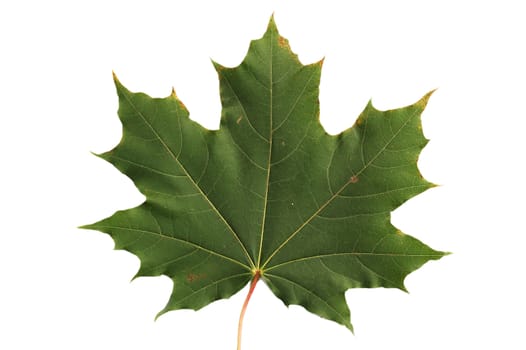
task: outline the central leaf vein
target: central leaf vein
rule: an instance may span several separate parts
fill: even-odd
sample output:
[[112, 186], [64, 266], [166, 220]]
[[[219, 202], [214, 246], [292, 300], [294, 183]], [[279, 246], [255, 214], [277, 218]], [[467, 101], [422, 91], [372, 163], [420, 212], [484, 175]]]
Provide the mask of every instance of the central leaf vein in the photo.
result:
[[272, 39], [273, 33], [271, 30], [270, 34], [271, 38], [270, 43], [269, 76], [269, 128], [268, 148], [267, 171], [265, 185], [265, 192], [263, 205], [264, 205], [262, 217], [260, 237], [259, 248], [257, 262], [257, 268], [260, 268], [263, 244], [265, 227], [266, 216], [268, 204], [268, 199], [270, 178], [271, 168], [272, 154], [273, 136], [273, 43]]

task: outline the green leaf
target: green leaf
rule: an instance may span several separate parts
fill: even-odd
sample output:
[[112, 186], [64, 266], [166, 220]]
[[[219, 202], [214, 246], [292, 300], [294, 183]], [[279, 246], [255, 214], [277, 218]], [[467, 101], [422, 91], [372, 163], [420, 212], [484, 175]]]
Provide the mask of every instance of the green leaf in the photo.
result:
[[351, 128], [336, 136], [327, 135], [320, 123], [318, 93], [322, 62], [303, 66], [271, 20], [262, 39], [253, 41], [244, 60], [237, 68], [226, 68], [214, 62], [219, 77], [222, 111], [220, 130], [207, 130], [189, 118], [188, 111], [173, 92], [168, 98], [152, 98], [144, 94], [130, 92], [115, 78], [119, 101], [119, 115], [123, 125], [123, 138], [114, 149], [100, 155], [129, 177], [146, 198], [144, 203], [135, 208], [117, 212], [111, 217], [83, 227], [109, 233], [117, 247], [139, 256], [141, 264], [137, 276], [167, 275], [174, 283], [172, 295], [162, 313], [182, 308], [199, 309], [218, 299], [229, 298], [258, 275], [285, 304], [297, 304], [320, 316], [338, 322], [351, 330], [350, 313], [343, 294], [350, 288], [394, 287], [404, 290], [404, 277], [430, 260], [436, 260], [446, 254], [432, 249], [413, 237], [404, 234], [390, 223], [390, 213], [406, 200], [434, 186], [422, 177], [417, 167], [418, 155], [427, 142], [422, 133], [420, 117], [430, 93], [414, 104], [397, 110], [379, 111], [369, 103]]

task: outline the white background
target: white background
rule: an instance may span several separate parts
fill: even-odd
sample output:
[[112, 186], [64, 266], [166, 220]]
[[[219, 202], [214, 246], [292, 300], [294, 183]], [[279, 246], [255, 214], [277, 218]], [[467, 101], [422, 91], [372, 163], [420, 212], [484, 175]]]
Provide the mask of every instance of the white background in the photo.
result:
[[421, 155], [419, 166], [427, 179], [442, 185], [411, 200], [393, 214], [394, 224], [435, 248], [455, 253], [416, 271], [406, 280], [410, 295], [397, 290], [354, 290], [346, 293], [356, 334], [294, 306], [288, 309], [262, 284], [258, 285], [246, 315], [243, 349], [477, 349], [525, 349], [524, 326], [526, 283], [524, 279], [525, 191], [524, 151], [526, 80], [526, 11], [520, 1], [144, 1], [17, 1], [0, 3], [0, 182], [2, 203], [0, 237], [0, 349], [234, 349], [238, 316], [247, 288], [228, 300], [219, 301], [197, 312], [185, 310], [168, 313], [154, 323], [154, 317], [167, 301], [172, 283], [166, 278], [141, 278], [129, 283], [139, 264], [134, 255], [114, 250], [112, 240], [104, 234], [75, 228], [141, 203], [143, 199], [130, 181], [109, 164], [89, 153], [107, 151], [119, 141], [121, 128], [116, 114], [117, 100], [111, 76], [113, 69], [128, 88], [164, 98], [173, 86], [195, 120], [212, 129], [218, 126], [220, 111], [217, 77], [209, 58], [228, 66], [239, 64], [252, 40], [261, 36], [273, 11], [279, 29], [305, 64], [325, 58], [321, 87], [321, 120], [332, 134], [350, 126], [370, 98], [379, 109], [397, 108], [414, 102], [429, 90], [438, 88], [423, 116], [424, 132], [431, 141]]

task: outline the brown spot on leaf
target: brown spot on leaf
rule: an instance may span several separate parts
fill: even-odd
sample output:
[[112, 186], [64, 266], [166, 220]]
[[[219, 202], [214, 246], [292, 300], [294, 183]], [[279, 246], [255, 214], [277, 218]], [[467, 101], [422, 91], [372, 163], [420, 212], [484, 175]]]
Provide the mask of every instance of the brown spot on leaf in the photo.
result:
[[187, 110], [186, 106], [184, 104], [181, 100], [177, 99], [178, 102], [181, 109], [186, 110]]
[[186, 276], [186, 278], [187, 282], [191, 283], [199, 281], [204, 279], [205, 277], [206, 279], [206, 273], [188, 273]]
[[281, 36], [279, 36], [278, 41], [279, 46], [283, 48], [287, 48], [289, 47], [288, 42], [288, 40]]
[[241, 120], [242, 120], [242, 116], [239, 116], [236, 121], [236, 124], [240, 124]]
[[177, 102], [180, 108], [184, 110], [187, 110], [186, 106], [183, 103], [178, 97], [177, 95], [174, 87], [173, 86], [171, 92], [170, 97], [175, 99]]
[[358, 176], [354, 175], [350, 178], [350, 182], [353, 183], [357, 183], [359, 180]]

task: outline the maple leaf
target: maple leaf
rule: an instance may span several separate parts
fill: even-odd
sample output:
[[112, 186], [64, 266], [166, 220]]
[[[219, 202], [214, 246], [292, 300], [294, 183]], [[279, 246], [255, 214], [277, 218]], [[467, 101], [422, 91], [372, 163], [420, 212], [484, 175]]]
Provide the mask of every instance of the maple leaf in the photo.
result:
[[114, 239], [117, 249], [124, 249], [138, 256], [141, 264], [137, 276], [167, 275], [173, 282], [173, 291], [167, 305], [160, 313], [183, 308], [199, 309], [218, 299], [228, 298], [252, 281], [251, 287], [243, 311], [258, 280], [262, 279], [285, 304], [297, 304], [320, 316], [337, 322], [352, 330], [349, 310], [343, 293], [350, 288], [394, 287], [404, 290], [404, 278], [429, 260], [440, 259], [445, 253], [434, 250], [413, 237], [404, 234], [390, 223], [390, 213], [408, 199], [434, 186], [422, 177], [417, 167], [418, 155], [428, 141], [422, 133], [420, 116], [431, 94], [428, 94], [415, 104], [395, 110], [379, 111], [369, 103], [351, 128], [333, 137], [326, 133], [320, 123], [318, 93], [322, 62], [303, 66], [271, 20], [262, 39], [252, 41], [246, 57], [238, 67], [228, 69], [214, 62], [219, 77], [222, 108], [220, 130], [207, 130], [189, 118], [189, 113], [173, 92], [168, 98], [152, 98], [142, 93], [131, 93], [115, 78], [119, 101], [119, 115], [123, 125], [122, 140], [113, 150], [99, 155], [133, 180], [147, 200], [136, 208], [116, 212], [112, 217], [84, 227], [106, 232]]

